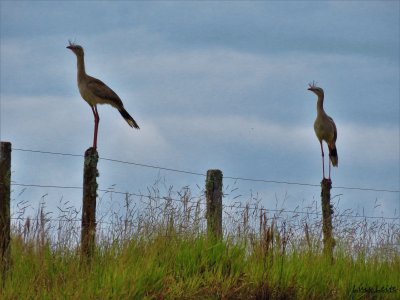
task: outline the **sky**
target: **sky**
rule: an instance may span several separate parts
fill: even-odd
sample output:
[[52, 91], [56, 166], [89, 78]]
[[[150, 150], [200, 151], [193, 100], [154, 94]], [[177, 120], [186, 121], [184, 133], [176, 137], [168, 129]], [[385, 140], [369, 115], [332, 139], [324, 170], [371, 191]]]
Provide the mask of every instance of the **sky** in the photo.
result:
[[[83, 158], [26, 152], [19, 149], [81, 154], [93, 144], [93, 114], [79, 94], [76, 79], [76, 57], [66, 46], [70, 40], [84, 47], [87, 74], [102, 80], [119, 95], [128, 111], [142, 128], [138, 131], [130, 128], [116, 110], [109, 106], [99, 106], [100, 121], [98, 147], [100, 157], [205, 174], [208, 169], [221, 169], [225, 176], [317, 185], [312, 186], [224, 179], [224, 204], [256, 198], [267, 208], [293, 209], [319, 203], [322, 174], [320, 146], [313, 130], [317, 97], [306, 89], [314, 79], [325, 92], [325, 110], [336, 122], [338, 133], [337, 146], [340, 166], [332, 170], [332, 201], [339, 210], [351, 209], [355, 212], [373, 216], [399, 217], [400, 202], [399, 79], [399, 35], [400, 5], [398, 1], [139, 1], [1, 1], [0, 90], [0, 140], [12, 142], [12, 182], [22, 184], [82, 186]], [[205, 177], [100, 160], [98, 182], [101, 189], [113, 188], [119, 191], [146, 194], [148, 187], [157, 182], [166, 190], [172, 185], [175, 191], [189, 185], [193, 195], [201, 194]], [[82, 190], [24, 187], [13, 185], [13, 210], [22, 201], [28, 201], [33, 209], [42, 200], [50, 210], [56, 210], [59, 202], [66, 201], [79, 208], [81, 204]], [[124, 201], [116, 195], [112, 199], [100, 192], [103, 202]], [[367, 191], [340, 187], [357, 187], [398, 192]]]

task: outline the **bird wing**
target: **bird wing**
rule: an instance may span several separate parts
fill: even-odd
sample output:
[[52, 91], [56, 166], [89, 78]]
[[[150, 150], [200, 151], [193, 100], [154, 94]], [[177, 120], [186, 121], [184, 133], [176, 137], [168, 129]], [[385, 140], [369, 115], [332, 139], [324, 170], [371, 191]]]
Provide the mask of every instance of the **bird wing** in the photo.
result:
[[90, 76], [88, 76], [87, 86], [90, 90], [95, 96], [105, 100], [105, 102], [110, 104], [113, 106], [118, 108], [123, 107], [123, 104], [121, 100], [117, 94], [110, 88], [104, 83], [100, 80]]
[[337, 129], [335, 123], [332, 118], [328, 116], [329, 119], [332, 125], [334, 132], [334, 142], [336, 142], [337, 138]]

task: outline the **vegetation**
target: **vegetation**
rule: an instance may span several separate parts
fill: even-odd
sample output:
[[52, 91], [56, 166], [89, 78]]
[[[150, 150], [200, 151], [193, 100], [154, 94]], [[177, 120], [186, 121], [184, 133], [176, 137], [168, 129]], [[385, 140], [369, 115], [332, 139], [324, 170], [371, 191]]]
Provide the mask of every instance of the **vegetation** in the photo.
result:
[[98, 217], [98, 238], [95, 254], [91, 259], [82, 258], [79, 249], [79, 222], [73, 222], [80, 214], [72, 208], [60, 208], [60, 215], [53, 219], [41, 205], [35, 218], [21, 219], [14, 222], [11, 249], [12, 265], [1, 286], [0, 299], [400, 299], [400, 283], [399, 225], [395, 223], [389, 224], [383, 218], [370, 223], [365, 219], [349, 221], [348, 215], [335, 212], [334, 224], [336, 243], [334, 262], [323, 256], [319, 216], [312, 212], [286, 215], [282, 212], [272, 213], [258, 206], [224, 207], [224, 238], [220, 240], [206, 236], [202, 196], [192, 197], [188, 188], [175, 193], [170, 189], [167, 196], [160, 197], [158, 189], [149, 189], [149, 196], [134, 199], [126, 195], [123, 210]]

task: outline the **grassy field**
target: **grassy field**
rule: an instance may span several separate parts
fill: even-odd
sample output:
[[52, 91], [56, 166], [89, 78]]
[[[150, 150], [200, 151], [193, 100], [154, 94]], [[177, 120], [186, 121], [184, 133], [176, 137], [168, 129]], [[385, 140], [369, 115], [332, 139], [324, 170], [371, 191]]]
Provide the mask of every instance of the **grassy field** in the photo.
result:
[[[368, 225], [365, 220], [349, 224], [344, 214], [334, 220], [336, 244], [334, 262], [322, 255], [321, 227], [318, 218], [312, 219], [269, 215], [261, 209], [253, 211], [247, 206], [225, 218], [224, 225], [225, 231], [223, 240], [207, 238], [204, 226], [204, 216], [200, 203], [202, 199], [194, 200], [186, 193], [180, 193], [180, 202], [164, 201], [150, 197], [143, 207], [135, 207], [127, 196], [125, 210], [108, 219], [108, 224], [98, 223], [98, 240], [94, 255], [90, 261], [81, 258], [79, 248], [79, 222], [71, 222], [73, 211], [63, 212], [63, 217], [51, 222], [43, 208], [38, 209], [37, 217], [14, 223], [11, 248], [12, 265], [1, 285], [0, 299], [400, 299], [400, 256], [398, 246], [389, 243], [399, 243], [399, 223], [388, 224], [381, 220]], [[384, 233], [386, 237], [376, 238]]]

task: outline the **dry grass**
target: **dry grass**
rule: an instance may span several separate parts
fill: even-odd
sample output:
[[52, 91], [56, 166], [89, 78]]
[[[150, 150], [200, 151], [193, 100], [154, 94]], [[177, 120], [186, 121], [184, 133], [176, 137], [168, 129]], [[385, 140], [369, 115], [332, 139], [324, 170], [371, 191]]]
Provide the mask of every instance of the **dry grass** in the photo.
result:
[[[223, 208], [224, 240], [207, 239], [203, 191], [194, 197], [188, 187], [175, 192], [171, 186], [161, 191], [157, 184], [147, 189], [147, 197], [125, 196], [120, 207], [116, 206], [116, 196], [112, 192], [101, 195], [99, 202], [100, 213], [97, 217], [97, 247], [91, 263], [87, 264], [80, 259], [79, 243], [80, 235], [80, 213], [66, 201], [60, 200], [57, 216], [46, 211], [43, 200], [35, 216], [26, 217], [27, 203], [18, 202], [12, 225], [12, 266], [0, 294], [1, 299], [56, 299], [60, 298], [85, 299], [111, 298], [148, 299], [204, 298], [243, 299], [342, 299], [354, 297], [354, 299], [395, 299], [400, 297], [400, 224], [382, 219], [353, 218], [351, 211], [339, 212], [336, 207], [333, 221], [336, 243], [334, 263], [323, 256], [320, 215], [316, 205], [297, 209], [289, 213], [281, 209], [269, 210], [262, 207], [256, 195], [244, 204], [235, 203]], [[395, 288], [387, 292], [374, 289], [366, 293], [364, 288]]]

